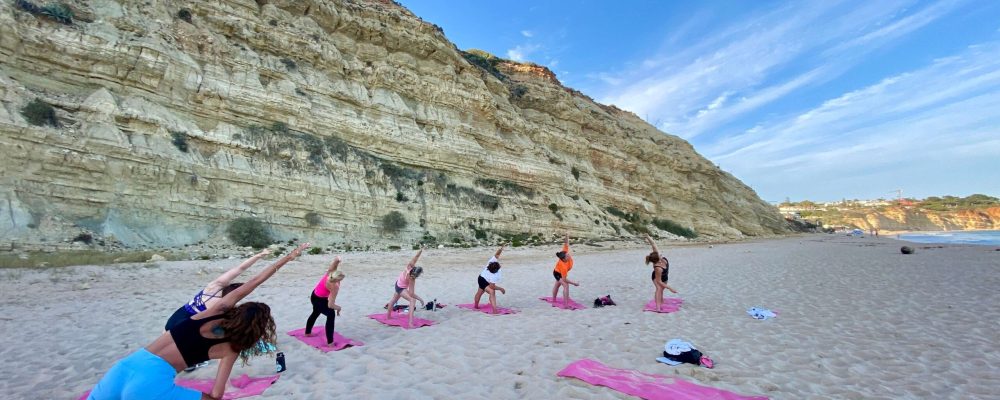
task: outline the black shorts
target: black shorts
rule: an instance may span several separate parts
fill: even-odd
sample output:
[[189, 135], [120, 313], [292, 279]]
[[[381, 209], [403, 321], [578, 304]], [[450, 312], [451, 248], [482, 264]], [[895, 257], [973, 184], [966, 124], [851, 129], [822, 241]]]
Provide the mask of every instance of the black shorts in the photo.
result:
[[395, 283], [394, 284], [394, 289], [396, 293], [400, 293], [405, 289], [400, 287]]
[[489, 286], [489, 282], [483, 277], [479, 276], [477, 280], [478, 285], [480, 290], [484, 290]]
[[562, 279], [562, 275], [557, 271], [553, 271], [553, 275], [556, 281], [558, 281]]

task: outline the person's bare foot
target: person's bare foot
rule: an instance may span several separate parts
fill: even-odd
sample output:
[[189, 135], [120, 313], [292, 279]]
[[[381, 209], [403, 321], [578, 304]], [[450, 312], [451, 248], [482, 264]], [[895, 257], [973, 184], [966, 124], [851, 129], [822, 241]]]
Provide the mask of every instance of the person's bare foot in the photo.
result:
[[304, 336], [307, 337], [312, 337], [316, 335], [316, 333], [304, 333]]

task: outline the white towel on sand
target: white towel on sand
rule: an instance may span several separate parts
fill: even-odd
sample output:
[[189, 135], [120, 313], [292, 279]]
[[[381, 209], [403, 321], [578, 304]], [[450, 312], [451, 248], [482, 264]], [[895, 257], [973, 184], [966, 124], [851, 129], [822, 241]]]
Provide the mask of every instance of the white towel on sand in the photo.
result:
[[765, 308], [757, 307], [752, 307], [746, 311], [752, 317], [759, 320], [766, 320], [770, 318], [773, 318], [777, 316], [777, 314], [770, 310]]

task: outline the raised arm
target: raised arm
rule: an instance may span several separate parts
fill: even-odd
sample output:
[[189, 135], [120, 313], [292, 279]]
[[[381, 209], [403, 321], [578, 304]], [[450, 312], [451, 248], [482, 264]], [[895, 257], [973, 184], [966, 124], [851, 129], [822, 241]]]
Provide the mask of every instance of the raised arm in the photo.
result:
[[411, 268], [415, 266], [424, 248], [422, 247], [421, 247], [407, 266], [407, 268]]
[[244, 272], [262, 258], [270, 254], [270, 249], [264, 249], [245, 261], [238, 266], [233, 268], [222, 274], [213, 281], [209, 286], [216, 285], [220, 288], [229, 285], [231, 281]]
[[304, 250], [311, 245], [308, 243], [303, 243], [283, 257], [279, 259], [270, 266], [262, 270], [240, 287], [232, 291], [224, 297], [218, 302], [212, 305], [206, 312], [216, 313], [220, 310], [225, 310], [232, 307], [238, 302], [248, 295], [262, 283], [268, 279], [283, 266], [290, 261], [298, 257]]
[[331, 263], [328, 269], [328, 274], [331, 273], [335, 272], [338, 268], [342, 260], [340, 256], [336, 256], [332, 262]]
[[564, 240], [563, 251], [568, 253], [569, 251], [569, 243], [568, 232], [567, 232], [564, 237]]
[[651, 237], [647, 234], [646, 233], [645, 238], [646, 242], [652, 247], [652, 251], [655, 252], [659, 253], [659, 251], [657, 247]]
[[500, 248], [496, 251], [495, 256], [497, 258], [499, 258], [506, 244], [507, 243], [505, 243], [500, 246]]

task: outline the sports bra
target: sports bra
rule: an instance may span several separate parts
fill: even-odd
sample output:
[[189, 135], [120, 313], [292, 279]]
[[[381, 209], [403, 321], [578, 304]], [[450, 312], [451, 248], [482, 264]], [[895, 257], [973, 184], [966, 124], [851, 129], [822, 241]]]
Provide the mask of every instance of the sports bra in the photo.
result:
[[169, 331], [185, 363], [190, 367], [209, 359], [208, 353], [210, 348], [217, 344], [229, 342], [227, 338], [207, 338], [202, 336], [200, 330], [203, 325], [210, 321], [221, 319], [224, 314], [217, 315], [196, 320], [188, 318], [179, 323]]
[[194, 315], [201, 312], [207, 310], [206, 300], [205, 298], [206, 296], [209, 300], [215, 298], [221, 298], [222, 289], [220, 289], [215, 292], [210, 294], [205, 294], [203, 290], [199, 291], [194, 297], [192, 301], [185, 305], [184, 307], [189, 314]]

